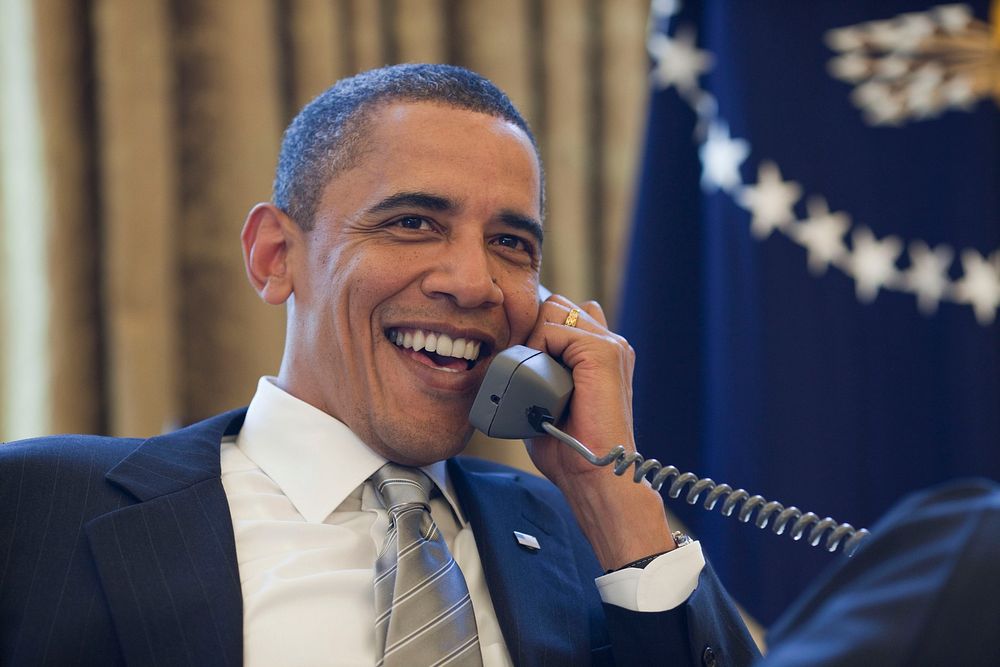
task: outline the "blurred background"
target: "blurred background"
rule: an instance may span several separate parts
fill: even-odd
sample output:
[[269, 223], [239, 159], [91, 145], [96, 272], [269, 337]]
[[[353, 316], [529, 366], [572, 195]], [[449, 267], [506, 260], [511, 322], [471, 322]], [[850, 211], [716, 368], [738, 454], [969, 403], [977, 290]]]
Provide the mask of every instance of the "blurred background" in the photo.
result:
[[[507, 91], [535, 129], [545, 159], [549, 190], [543, 282], [574, 299], [598, 298], [638, 353], [635, 388], [637, 438], [642, 453], [784, 503], [869, 528], [902, 494], [954, 477], [1000, 475], [1000, 0], [949, 3], [924, 0], [754, 0], [158, 0], [0, 0], [0, 439], [73, 431], [148, 436], [249, 402], [259, 375], [276, 372], [283, 338], [283, 312], [263, 305], [245, 282], [237, 234], [252, 203], [267, 199], [282, 129], [304, 103], [339, 77], [384, 64], [409, 61], [450, 62], [477, 70]], [[837, 556], [746, 526], [676, 501], [667, 501], [702, 541], [724, 583], [754, 615], [769, 624]], [[475, 440], [473, 451], [526, 466], [522, 448]]]

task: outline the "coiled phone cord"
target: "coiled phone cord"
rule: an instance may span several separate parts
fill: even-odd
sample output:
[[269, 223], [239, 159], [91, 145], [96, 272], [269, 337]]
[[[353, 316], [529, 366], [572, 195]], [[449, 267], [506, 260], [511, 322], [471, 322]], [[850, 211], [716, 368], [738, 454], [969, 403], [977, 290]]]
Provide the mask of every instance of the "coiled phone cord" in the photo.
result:
[[711, 511], [724, 498], [720, 510], [721, 515], [731, 516], [739, 505], [738, 520], [747, 524], [757, 509], [754, 525], [762, 529], [767, 527], [773, 515], [778, 514], [771, 525], [774, 533], [780, 535], [784, 533], [789, 523], [794, 522], [788, 532], [792, 540], [800, 540], [808, 529], [808, 544], [818, 547], [826, 532], [825, 548], [831, 553], [841, 546], [843, 553], [850, 557], [870, 532], [866, 529], [856, 529], [850, 524], [837, 522], [830, 517], [822, 518], [812, 512], [803, 512], [794, 506], [786, 507], [777, 501], [768, 501], [760, 495], [752, 495], [743, 489], [734, 489], [727, 484], [718, 484], [710, 478], [700, 478], [690, 472], [681, 473], [675, 466], [664, 466], [655, 459], [645, 459], [639, 452], [627, 453], [622, 445], [617, 445], [605, 456], [599, 457], [577, 439], [554, 426], [552, 417], [547, 411], [536, 406], [528, 410], [528, 419], [535, 428], [546, 433], [568, 445], [596, 467], [614, 464], [614, 474], [622, 476], [630, 467], [634, 467], [633, 481], [639, 483], [651, 475], [649, 481], [653, 489], [659, 491], [668, 480], [673, 479], [667, 492], [671, 498], [678, 498], [686, 486], [691, 485], [685, 498], [689, 504], [696, 504], [702, 492], [709, 491], [704, 501], [704, 508]]

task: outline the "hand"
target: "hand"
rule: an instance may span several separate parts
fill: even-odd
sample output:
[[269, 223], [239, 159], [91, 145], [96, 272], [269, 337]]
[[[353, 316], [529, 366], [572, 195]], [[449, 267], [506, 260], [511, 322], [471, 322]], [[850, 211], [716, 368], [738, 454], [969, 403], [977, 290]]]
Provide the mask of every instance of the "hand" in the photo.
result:
[[[572, 371], [575, 388], [564, 422], [556, 425], [582, 442], [600, 457], [620, 443], [629, 451], [635, 450], [632, 415], [632, 378], [635, 360], [635, 352], [624, 338], [609, 330], [606, 318], [599, 304], [593, 300], [577, 306], [563, 296], [553, 295], [541, 305], [536, 326], [525, 344], [561, 359]], [[636, 484], [628, 477], [615, 476], [610, 467], [595, 467], [567, 446], [551, 437], [539, 437], [527, 441], [529, 454], [537, 468], [562, 490], [605, 569], [612, 569], [651, 554], [670, 550], [673, 545], [660, 497], [647, 483]], [[576, 327], [564, 324], [573, 308], [580, 310]]]
[[[625, 339], [609, 330], [602, 308], [596, 301], [589, 301], [577, 306], [562, 295], [553, 295], [541, 305], [534, 330], [526, 342], [527, 346], [545, 351], [571, 369], [575, 387], [572, 399], [563, 422], [556, 425], [580, 440], [600, 456], [616, 445], [621, 444], [630, 450], [634, 449], [632, 418], [632, 379], [635, 357], [634, 351]], [[528, 449], [534, 463], [548, 478], [561, 487], [567, 478], [580, 475], [587, 477], [595, 473], [604, 478], [608, 470], [596, 468], [563, 444], [551, 437], [540, 437], [528, 441]], [[574, 307], [579, 311], [577, 324], [574, 328], [563, 324]]]

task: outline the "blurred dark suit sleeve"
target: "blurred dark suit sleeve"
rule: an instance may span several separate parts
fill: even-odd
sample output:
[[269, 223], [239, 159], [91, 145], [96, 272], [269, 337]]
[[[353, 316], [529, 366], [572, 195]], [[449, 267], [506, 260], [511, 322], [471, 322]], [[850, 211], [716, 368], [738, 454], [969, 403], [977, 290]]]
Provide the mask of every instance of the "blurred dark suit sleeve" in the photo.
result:
[[823, 666], [900, 665], [1000, 665], [1000, 496], [1000, 485], [987, 479], [951, 483], [909, 496], [886, 515], [872, 530], [872, 535], [852, 558], [835, 566], [777, 622], [767, 640], [772, 649], [761, 664], [770, 667], [797, 665]]

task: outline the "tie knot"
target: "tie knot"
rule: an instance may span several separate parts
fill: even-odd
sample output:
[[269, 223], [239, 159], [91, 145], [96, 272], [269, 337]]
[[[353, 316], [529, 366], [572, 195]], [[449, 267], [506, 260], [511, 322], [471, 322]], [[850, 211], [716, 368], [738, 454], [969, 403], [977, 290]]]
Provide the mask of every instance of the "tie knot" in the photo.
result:
[[411, 504], [419, 504], [428, 506], [433, 483], [421, 470], [393, 463], [388, 463], [383, 466], [371, 477], [376, 493], [381, 499], [387, 510], [391, 513], [400, 506]]

